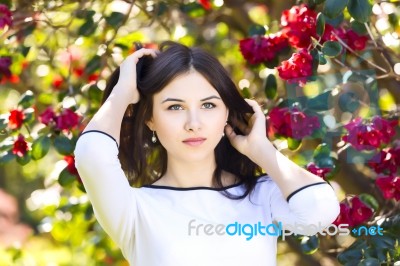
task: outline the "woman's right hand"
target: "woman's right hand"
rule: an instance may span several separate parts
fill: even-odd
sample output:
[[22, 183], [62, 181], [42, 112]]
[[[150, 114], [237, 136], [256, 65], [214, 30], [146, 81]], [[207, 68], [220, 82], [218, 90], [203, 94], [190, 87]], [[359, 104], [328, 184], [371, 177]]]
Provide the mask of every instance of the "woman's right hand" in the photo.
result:
[[136, 65], [140, 58], [144, 56], [149, 56], [156, 57], [156, 50], [143, 48], [136, 51], [130, 55], [121, 63], [120, 68], [120, 73], [118, 81], [115, 87], [114, 86], [113, 92], [124, 97], [130, 101], [128, 102], [134, 104], [139, 101], [140, 97], [137, 87]]

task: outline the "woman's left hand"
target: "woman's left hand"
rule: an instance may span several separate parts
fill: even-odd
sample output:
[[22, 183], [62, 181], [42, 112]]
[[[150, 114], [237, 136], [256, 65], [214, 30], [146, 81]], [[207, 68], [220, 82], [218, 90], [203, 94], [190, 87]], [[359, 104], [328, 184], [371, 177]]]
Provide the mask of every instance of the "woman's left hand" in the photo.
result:
[[254, 114], [250, 117], [249, 121], [249, 125], [239, 129], [246, 135], [237, 135], [234, 131], [232, 127], [228, 124], [225, 128], [226, 135], [234, 148], [254, 161], [257, 156], [258, 151], [260, 147], [264, 147], [269, 141], [266, 136], [266, 119], [264, 114], [261, 108], [256, 101], [247, 99], [245, 99], [248, 104], [253, 108]]

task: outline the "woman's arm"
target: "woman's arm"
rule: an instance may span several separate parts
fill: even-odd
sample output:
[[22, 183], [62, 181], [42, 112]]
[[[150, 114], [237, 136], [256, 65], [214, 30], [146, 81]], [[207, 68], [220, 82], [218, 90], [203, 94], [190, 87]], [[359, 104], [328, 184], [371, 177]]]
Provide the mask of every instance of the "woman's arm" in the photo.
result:
[[82, 180], [96, 217], [102, 227], [119, 246], [126, 257], [130, 257], [129, 252], [132, 252], [134, 226], [136, 215], [136, 203], [134, 189], [130, 187], [127, 179], [122, 169], [118, 156], [118, 146], [122, 120], [127, 106], [131, 103], [135, 103], [139, 101], [139, 94], [136, 87], [136, 64], [140, 57], [147, 55], [155, 55], [154, 50], [146, 49], [141, 49], [128, 57], [120, 66], [120, 74], [118, 82], [107, 99], [89, 123], [77, 141], [74, 153], [75, 155], [75, 165]]
[[147, 55], [156, 56], [155, 50], [149, 49], [141, 49], [126, 58], [120, 67], [120, 74], [119, 79], [108, 98], [100, 108], [86, 127], [84, 131], [97, 130], [107, 133], [111, 136], [119, 143], [120, 132], [122, 120], [127, 107], [131, 103], [136, 104], [139, 100], [139, 93], [137, 89], [136, 74], [136, 64], [140, 58]]

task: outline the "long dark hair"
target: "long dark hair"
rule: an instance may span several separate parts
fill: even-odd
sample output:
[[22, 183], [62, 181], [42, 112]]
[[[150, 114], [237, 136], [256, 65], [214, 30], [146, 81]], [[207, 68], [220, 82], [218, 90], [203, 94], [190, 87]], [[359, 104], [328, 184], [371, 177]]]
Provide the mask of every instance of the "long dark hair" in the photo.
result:
[[[227, 72], [217, 59], [200, 48], [190, 48], [178, 43], [169, 41], [161, 44], [160, 52], [156, 58], [146, 56], [140, 59], [137, 65], [137, 84], [140, 95], [140, 101], [136, 104], [132, 104], [127, 107], [122, 123], [120, 135], [119, 157], [123, 169], [134, 187], [151, 184], [165, 174], [167, 167], [167, 153], [165, 149], [159, 142], [155, 143], [151, 141], [152, 133], [145, 123], [152, 118], [153, 95], [160, 91], [177, 76], [187, 73], [193, 69], [205, 77], [208, 81], [218, 92], [229, 111], [228, 123], [232, 126], [237, 134], [242, 134], [238, 127], [239, 123], [248, 124], [248, 118], [254, 111], [244, 100]], [[247, 191], [241, 196], [235, 196], [223, 190], [226, 196], [233, 199], [241, 199], [247, 196], [254, 188], [257, 182], [257, 177], [261, 172], [261, 168], [236, 150], [230, 143], [227, 137], [223, 137], [215, 149], [216, 167], [213, 177], [213, 184], [218, 188], [223, 187], [221, 176], [223, 170], [234, 174], [244, 185]], [[119, 68], [117, 68], [111, 76], [104, 92], [103, 103], [110, 94], [119, 77]]]

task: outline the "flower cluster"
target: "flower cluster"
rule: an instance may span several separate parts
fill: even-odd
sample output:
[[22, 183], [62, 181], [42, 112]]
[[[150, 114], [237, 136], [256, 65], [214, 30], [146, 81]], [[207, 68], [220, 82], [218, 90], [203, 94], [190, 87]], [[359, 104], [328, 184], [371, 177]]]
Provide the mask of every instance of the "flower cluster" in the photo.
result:
[[58, 114], [56, 114], [52, 107], [48, 107], [40, 116], [39, 114], [39, 121], [44, 124], [47, 125], [53, 124], [56, 130], [68, 130], [73, 128], [77, 126], [79, 122], [80, 118], [80, 116], [72, 110], [70, 109], [64, 109]]
[[353, 120], [348, 124], [344, 126], [347, 130], [348, 134], [342, 137], [344, 141], [349, 143], [356, 149], [360, 151], [363, 150], [373, 150], [380, 147], [383, 143], [388, 144], [390, 140], [395, 134], [395, 128], [394, 128], [398, 121], [389, 121], [378, 116], [374, 116], [370, 122], [363, 123], [362, 118], [359, 117]]
[[296, 108], [290, 108], [286, 107], [282, 108], [276, 107], [271, 110], [268, 116], [268, 131], [274, 134], [278, 134], [282, 136], [297, 139], [301, 139], [312, 134], [314, 130], [319, 128], [320, 124], [319, 120], [317, 116], [309, 116], [304, 113]]
[[6, 5], [2, 4], [0, 4], [0, 29], [2, 29], [6, 26], [9, 26], [9, 28], [12, 24], [12, 14], [11, 12]]
[[318, 176], [319, 176], [325, 180], [328, 174], [332, 172], [333, 169], [328, 167], [321, 167], [317, 166], [314, 162], [311, 162], [307, 164], [306, 169], [310, 172]]
[[337, 41], [338, 37], [344, 42], [352, 49], [356, 51], [360, 51], [365, 49], [368, 38], [367, 36], [360, 35], [358, 34], [354, 31], [350, 29], [347, 30], [342, 27], [335, 28], [332, 26], [328, 24], [326, 24], [324, 33], [322, 37], [322, 41], [324, 42], [329, 40], [332, 41]]
[[373, 209], [366, 205], [358, 196], [353, 196], [350, 200], [340, 204], [340, 214], [332, 224], [338, 225], [343, 224], [347, 224], [351, 227], [357, 226], [367, 221], [372, 217], [373, 213]]
[[400, 178], [398, 175], [397, 177], [393, 176], [378, 176], [378, 177], [375, 182], [378, 188], [379, 188], [383, 195], [385, 199], [394, 199], [398, 201], [400, 200]]
[[14, 109], [10, 111], [8, 124], [8, 128], [12, 130], [18, 129], [21, 128], [25, 118], [25, 115], [22, 110], [18, 109]]
[[396, 173], [398, 166], [400, 166], [400, 146], [397, 147], [384, 149], [371, 158], [368, 163], [369, 166], [374, 169], [375, 172], [379, 174], [386, 174], [391, 175]]
[[24, 136], [21, 134], [19, 134], [19, 135], [15, 141], [13, 145], [12, 153], [19, 157], [23, 157], [28, 151], [28, 145], [26, 141], [25, 140]]
[[242, 39], [239, 44], [240, 50], [244, 58], [251, 64], [257, 64], [272, 61], [277, 55], [281, 51], [288, 47], [287, 38], [280, 33], [272, 34], [266, 37], [262, 36], [255, 36], [250, 38]]
[[298, 84], [303, 85], [307, 82], [307, 78], [312, 75], [312, 66], [313, 58], [307, 50], [303, 49], [303, 50], [293, 54], [289, 60], [283, 61], [277, 69], [281, 78], [288, 81], [290, 83], [300, 83]]
[[311, 37], [316, 37], [316, 20], [317, 14], [306, 5], [303, 4], [299, 6], [294, 6], [289, 10], [284, 10], [281, 17], [281, 24], [283, 27], [282, 32], [288, 39], [288, 41], [292, 47], [299, 48], [304, 48], [308, 47], [311, 43]]

